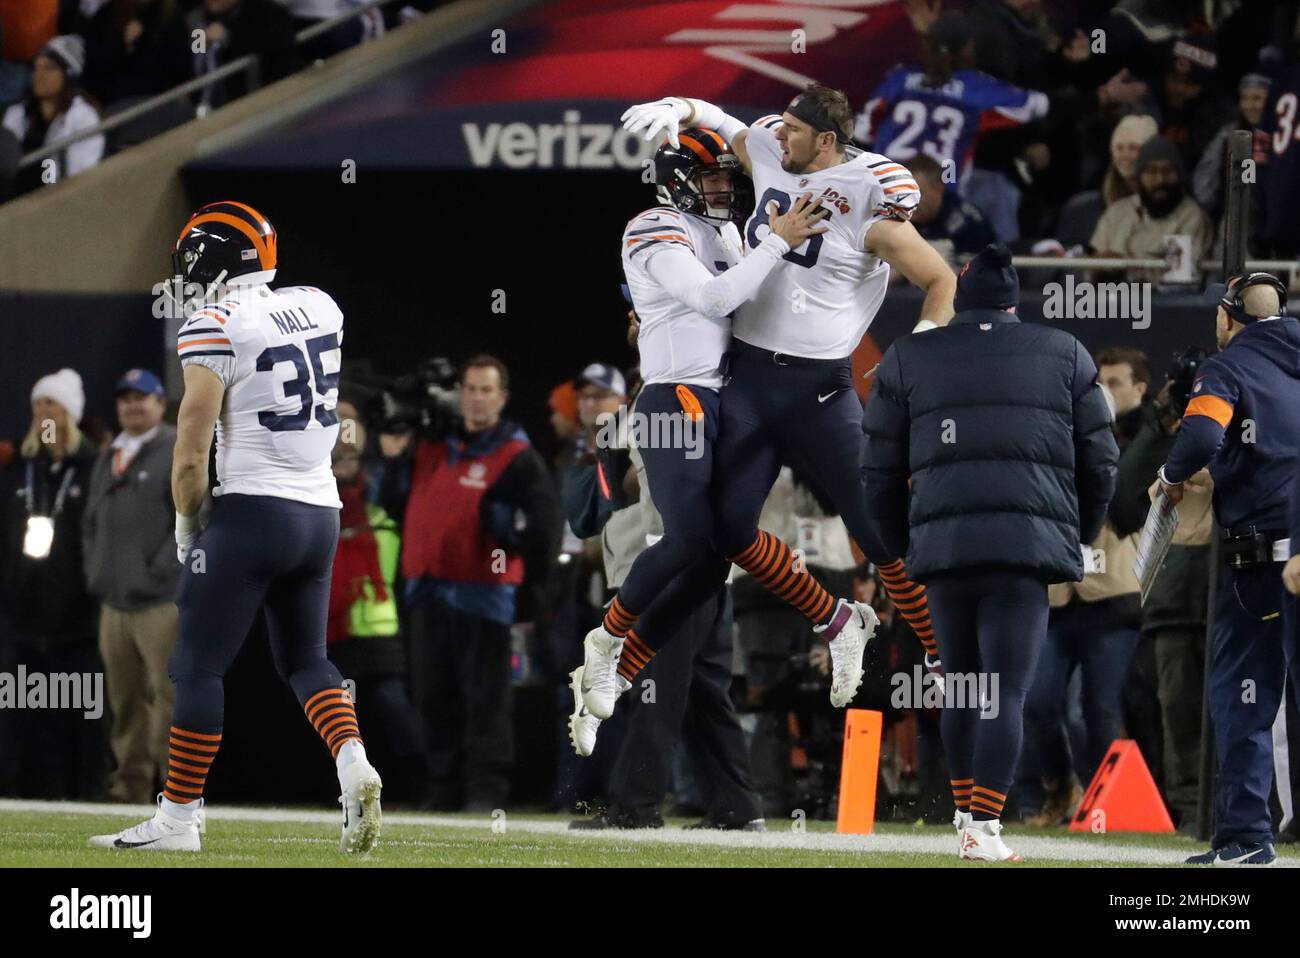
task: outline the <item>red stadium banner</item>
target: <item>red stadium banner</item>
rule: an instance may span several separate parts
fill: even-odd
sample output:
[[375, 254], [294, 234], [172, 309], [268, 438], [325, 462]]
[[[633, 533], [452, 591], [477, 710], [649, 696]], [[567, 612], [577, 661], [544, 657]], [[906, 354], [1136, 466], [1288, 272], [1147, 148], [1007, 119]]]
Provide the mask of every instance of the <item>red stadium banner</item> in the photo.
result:
[[710, 99], [745, 120], [783, 108], [794, 91], [815, 80], [844, 89], [859, 108], [888, 68], [914, 54], [918, 41], [899, 0], [562, 0], [532, 9], [503, 24], [495, 53], [491, 36], [478, 36], [428, 57], [325, 106], [281, 130], [195, 164], [196, 168], [337, 168], [341, 155], [369, 168], [640, 169], [654, 146], [621, 130], [618, 117], [631, 104], [674, 94]]
[[505, 27], [506, 54], [482, 56], [477, 64], [461, 70], [438, 90], [440, 105], [549, 100], [612, 100], [631, 103], [677, 91], [724, 103], [770, 108], [788, 101], [792, 91], [814, 80], [845, 89], [855, 104], [861, 103], [887, 68], [916, 49], [916, 39], [900, 0], [665, 0], [564, 0], [531, 11]]

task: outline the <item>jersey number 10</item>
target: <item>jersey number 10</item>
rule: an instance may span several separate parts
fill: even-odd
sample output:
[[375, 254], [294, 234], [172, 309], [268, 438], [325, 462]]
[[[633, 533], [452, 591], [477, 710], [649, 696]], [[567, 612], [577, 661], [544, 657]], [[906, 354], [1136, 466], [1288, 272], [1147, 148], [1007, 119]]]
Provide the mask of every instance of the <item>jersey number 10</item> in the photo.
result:
[[272, 431], [301, 431], [306, 429], [312, 416], [324, 428], [338, 423], [336, 411], [315, 403], [313, 395], [323, 395], [338, 388], [339, 372], [327, 373], [323, 369], [322, 354], [340, 349], [336, 333], [331, 333], [305, 341], [306, 356], [297, 344], [290, 343], [268, 348], [261, 353], [255, 363], [258, 372], [271, 371], [278, 363], [293, 363], [298, 376], [283, 383], [284, 398], [298, 397], [301, 403], [300, 409], [291, 415], [282, 415], [268, 411], [258, 411], [259, 423]]

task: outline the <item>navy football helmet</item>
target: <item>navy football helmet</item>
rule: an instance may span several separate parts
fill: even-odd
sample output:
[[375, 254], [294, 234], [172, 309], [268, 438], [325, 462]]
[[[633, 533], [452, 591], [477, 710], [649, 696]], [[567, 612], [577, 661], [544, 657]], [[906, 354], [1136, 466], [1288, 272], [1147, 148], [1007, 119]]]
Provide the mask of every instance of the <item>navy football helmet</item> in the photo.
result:
[[[654, 161], [657, 192], [660, 201], [687, 213], [720, 222], [736, 221], [744, 211], [743, 167], [728, 143], [715, 131], [691, 127], [678, 133], [679, 147], [667, 142], [656, 151]], [[701, 173], [729, 173], [729, 189], [704, 192]]]
[[262, 272], [274, 273], [277, 262], [277, 235], [268, 219], [252, 207], [234, 201], [223, 201], [203, 206], [191, 216], [181, 233], [173, 249], [173, 273], [187, 283], [196, 283], [209, 290], [234, 278]]

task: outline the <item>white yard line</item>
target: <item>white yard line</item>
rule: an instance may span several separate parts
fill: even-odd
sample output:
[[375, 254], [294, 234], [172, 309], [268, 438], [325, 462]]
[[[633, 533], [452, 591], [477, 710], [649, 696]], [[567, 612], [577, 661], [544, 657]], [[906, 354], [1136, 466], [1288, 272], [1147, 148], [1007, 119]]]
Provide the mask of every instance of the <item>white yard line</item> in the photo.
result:
[[[927, 828], [924, 834], [878, 834], [859, 836], [822, 832], [771, 831], [764, 833], [694, 830], [674, 828], [608, 831], [570, 830], [564, 821], [543, 821], [506, 815], [503, 820], [504, 834], [562, 835], [569, 838], [618, 844], [649, 843], [764, 849], [798, 849], [844, 853], [954, 854], [955, 837], [942, 828]], [[1164, 865], [1181, 864], [1191, 851], [1105, 843], [1101, 837], [1051, 838], [1020, 833], [1012, 827], [1008, 834], [1011, 845], [1028, 859], [1083, 862]], [[147, 817], [155, 811], [154, 806], [0, 799], [0, 813], [11, 812], [110, 815], [131, 819]], [[338, 812], [246, 807], [218, 807], [205, 810], [209, 821], [254, 821], [338, 826]], [[441, 827], [492, 834], [493, 819], [414, 813], [385, 813], [384, 825]], [[1300, 859], [1279, 858], [1278, 866], [1300, 867]]]

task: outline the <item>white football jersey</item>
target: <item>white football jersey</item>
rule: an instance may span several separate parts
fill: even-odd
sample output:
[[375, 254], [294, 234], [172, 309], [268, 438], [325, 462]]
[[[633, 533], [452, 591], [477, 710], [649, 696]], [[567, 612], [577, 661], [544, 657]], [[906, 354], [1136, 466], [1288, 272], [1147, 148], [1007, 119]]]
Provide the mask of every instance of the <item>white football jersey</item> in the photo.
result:
[[199, 309], [180, 327], [177, 351], [182, 365], [201, 364], [215, 371], [227, 388], [217, 426], [216, 473], [221, 485], [213, 490], [214, 496], [233, 493], [284, 498], [320, 506], [341, 507], [330, 459], [339, 430], [336, 412], [344, 317], [330, 296], [313, 287], [292, 287], [275, 290], [261, 284], [227, 287], [226, 299]]
[[738, 340], [765, 349], [807, 358], [836, 359], [849, 356], [856, 349], [885, 296], [889, 278], [889, 264], [863, 250], [868, 229], [881, 218], [909, 219], [921, 196], [915, 180], [904, 167], [880, 155], [847, 146], [842, 164], [812, 173], [788, 173], [781, 166], [781, 146], [774, 133], [782, 124], [781, 116], [763, 117], [750, 126], [744, 143], [750, 158], [757, 202], [755, 211], [746, 224], [746, 244], [753, 249], [768, 235], [766, 205], [774, 199], [783, 214], [800, 195], [808, 193], [830, 212], [827, 232], [813, 236], [786, 255], [753, 299], [738, 308], [732, 330]]
[[731, 317], [711, 318], [698, 313], [665, 290], [647, 271], [647, 264], [658, 251], [674, 246], [688, 248], [714, 276], [741, 262], [742, 253], [741, 237], [734, 223], [716, 225], [668, 206], [657, 206], [638, 215], [627, 224], [622, 237], [622, 256], [624, 273], [640, 324], [637, 344], [640, 357], [640, 371], [645, 383], [683, 383], [715, 388], [721, 387], [720, 362], [730, 342]]

